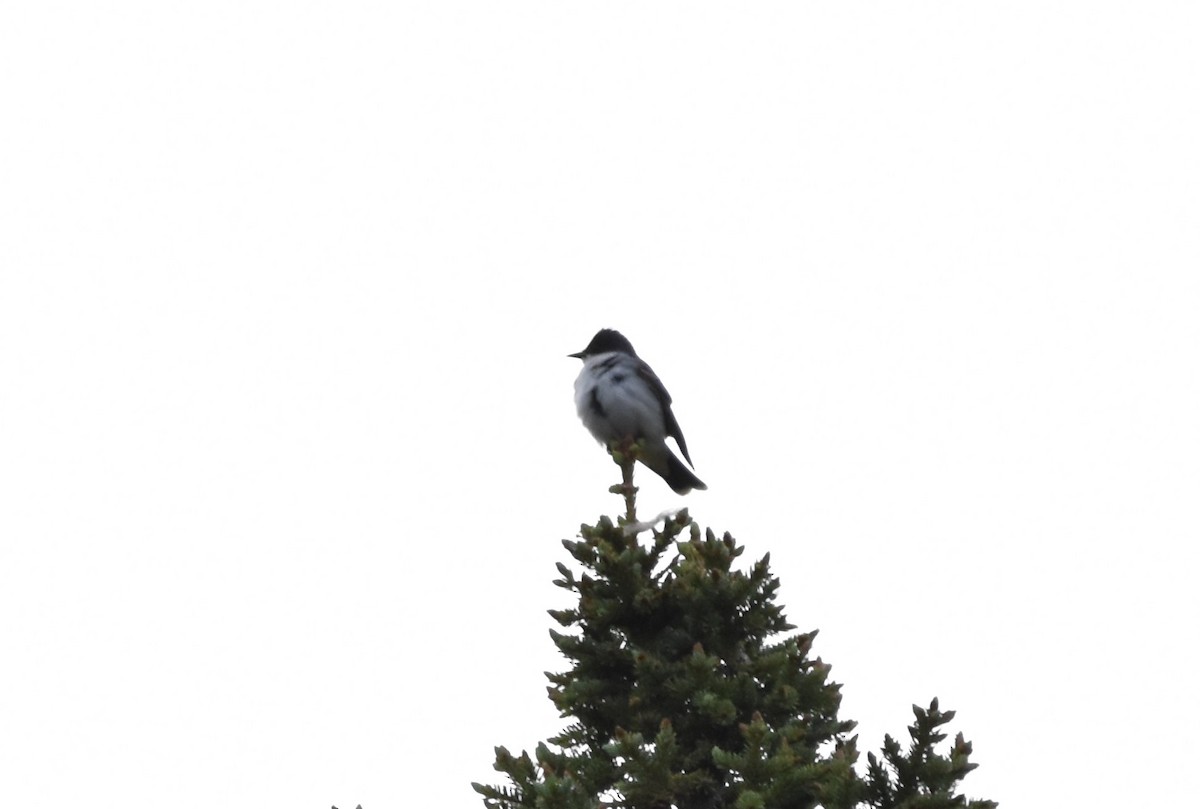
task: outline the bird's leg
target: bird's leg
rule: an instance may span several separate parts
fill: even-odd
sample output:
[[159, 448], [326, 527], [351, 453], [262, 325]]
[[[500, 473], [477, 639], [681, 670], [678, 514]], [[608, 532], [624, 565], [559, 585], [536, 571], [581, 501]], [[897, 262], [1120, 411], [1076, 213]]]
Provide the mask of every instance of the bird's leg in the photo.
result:
[[638, 444], [633, 438], [626, 438], [609, 445], [610, 454], [622, 470], [622, 482], [609, 488], [611, 492], [622, 495], [625, 499], [626, 513], [625, 518], [628, 523], [636, 523], [636, 494], [638, 490], [633, 484], [633, 467], [638, 458], [639, 448]]

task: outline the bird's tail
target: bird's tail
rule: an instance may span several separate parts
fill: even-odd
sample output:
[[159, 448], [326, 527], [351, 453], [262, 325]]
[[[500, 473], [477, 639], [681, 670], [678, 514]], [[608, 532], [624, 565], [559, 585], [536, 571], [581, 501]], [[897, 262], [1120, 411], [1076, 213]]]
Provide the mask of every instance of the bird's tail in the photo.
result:
[[665, 472], [656, 469], [670, 487], [678, 494], [686, 494], [694, 489], [701, 490], [706, 490], [707, 486], [680, 460], [672, 453], [668, 451], [666, 455], [666, 468]]

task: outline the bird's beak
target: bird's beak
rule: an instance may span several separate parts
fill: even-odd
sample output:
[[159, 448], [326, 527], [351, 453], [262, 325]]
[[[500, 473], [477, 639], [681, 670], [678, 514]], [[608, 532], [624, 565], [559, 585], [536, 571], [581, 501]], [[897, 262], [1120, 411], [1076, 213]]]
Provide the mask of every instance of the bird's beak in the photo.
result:
[[579, 352], [567, 355], [569, 359], [571, 358], [584, 359], [584, 352]]

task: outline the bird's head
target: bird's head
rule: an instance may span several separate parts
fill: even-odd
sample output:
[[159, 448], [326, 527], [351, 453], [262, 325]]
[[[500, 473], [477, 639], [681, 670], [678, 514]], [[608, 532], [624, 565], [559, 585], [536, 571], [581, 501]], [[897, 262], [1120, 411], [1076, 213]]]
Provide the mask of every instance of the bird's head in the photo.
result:
[[589, 357], [612, 352], [619, 352], [637, 356], [630, 342], [618, 331], [611, 329], [601, 329], [592, 339], [585, 349], [581, 351], [567, 356], [587, 361]]

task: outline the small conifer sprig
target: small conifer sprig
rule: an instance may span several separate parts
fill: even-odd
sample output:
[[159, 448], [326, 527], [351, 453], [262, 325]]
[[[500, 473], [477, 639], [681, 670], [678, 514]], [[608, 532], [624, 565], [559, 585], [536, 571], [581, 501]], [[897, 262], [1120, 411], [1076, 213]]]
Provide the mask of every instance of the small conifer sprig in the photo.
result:
[[622, 482], [609, 488], [609, 492], [622, 495], [625, 505], [624, 523], [633, 524], [637, 523], [636, 508], [636, 495], [639, 489], [633, 485], [633, 479], [634, 467], [644, 446], [644, 442], [627, 438], [608, 447], [610, 455], [621, 470], [622, 476]]
[[866, 779], [868, 800], [871, 806], [880, 809], [995, 809], [999, 805], [989, 800], [969, 800], [956, 792], [959, 781], [979, 765], [968, 761], [973, 747], [959, 732], [950, 750], [944, 755], [937, 752], [936, 746], [946, 738], [946, 734], [937, 730], [954, 719], [955, 711], [940, 711], [938, 701], [935, 697], [927, 710], [913, 704], [915, 720], [908, 730], [911, 742], [907, 753], [902, 750], [900, 744], [889, 735], [885, 735], [882, 761], [872, 753], [868, 753], [868, 766]]

